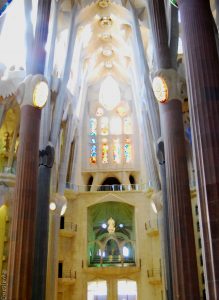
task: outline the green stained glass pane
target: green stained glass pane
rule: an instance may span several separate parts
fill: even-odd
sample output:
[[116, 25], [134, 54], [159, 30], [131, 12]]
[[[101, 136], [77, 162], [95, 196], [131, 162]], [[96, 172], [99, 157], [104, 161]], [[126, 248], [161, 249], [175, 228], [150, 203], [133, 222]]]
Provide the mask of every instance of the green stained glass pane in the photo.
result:
[[176, 7], [178, 7], [177, 0], [170, 0], [170, 3]]

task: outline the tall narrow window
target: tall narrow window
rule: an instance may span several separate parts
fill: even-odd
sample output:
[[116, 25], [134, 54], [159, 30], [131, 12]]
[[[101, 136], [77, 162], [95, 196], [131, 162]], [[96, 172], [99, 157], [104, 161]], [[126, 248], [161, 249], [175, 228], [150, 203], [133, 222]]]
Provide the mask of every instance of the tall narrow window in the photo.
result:
[[118, 83], [116, 82], [112, 76], [108, 76], [108, 77], [104, 79], [101, 85], [99, 95], [99, 101], [103, 106], [105, 109], [110, 110], [114, 109], [119, 103], [120, 101], [120, 91]]
[[90, 121], [90, 125], [89, 123], [90, 129], [90, 135], [97, 135], [97, 122], [96, 118], [91, 118]]
[[122, 299], [129, 300], [137, 300], [137, 285], [135, 281], [129, 280], [119, 280], [118, 283], [118, 300], [124, 300]]
[[87, 300], [107, 300], [107, 282], [102, 280], [103, 281], [94, 281], [88, 282], [87, 289]]
[[125, 139], [124, 150], [125, 162], [128, 163], [131, 161], [132, 152], [132, 148], [131, 143], [129, 138], [127, 138]]
[[110, 133], [113, 135], [121, 135], [122, 133], [122, 122], [120, 117], [112, 117], [110, 121]]
[[94, 144], [90, 146], [90, 163], [95, 164], [97, 161], [97, 148], [96, 144]]
[[121, 147], [120, 140], [118, 139], [114, 139], [113, 142], [113, 160], [114, 162], [119, 164], [120, 162], [121, 164]]
[[109, 121], [107, 117], [102, 117], [100, 122], [101, 130], [100, 128], [101, 132], [101, 135], [108, 135], [109, 133]]
[[132, 122], [130, 117], [126, 117], [123, 119], [124, 125], [124, 134], [132, 134]]
[[108, 153], [109, 147], [107, 141], [107, 139], [103, 139], [102, 142], [102, 163], [104, 164], [108, 163]]

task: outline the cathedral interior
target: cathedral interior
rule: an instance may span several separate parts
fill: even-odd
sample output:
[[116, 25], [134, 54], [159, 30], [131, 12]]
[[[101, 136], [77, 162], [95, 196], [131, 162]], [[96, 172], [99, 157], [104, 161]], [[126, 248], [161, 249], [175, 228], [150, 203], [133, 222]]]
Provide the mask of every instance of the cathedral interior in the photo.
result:
[[213, 300], [219, 299], [219, 103], [219, 42], [218, 38], [219, 20], [219, 0], [141, 0], [0, 0], [0, 283], [0, 299], [17, 300]]

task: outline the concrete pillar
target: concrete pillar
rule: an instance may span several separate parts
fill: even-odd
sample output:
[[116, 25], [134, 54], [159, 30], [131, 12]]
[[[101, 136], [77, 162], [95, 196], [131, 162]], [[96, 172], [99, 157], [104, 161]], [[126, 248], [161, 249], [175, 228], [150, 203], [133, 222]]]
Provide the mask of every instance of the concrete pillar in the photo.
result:
[[192, 212], [188, 175], [186, 154], [181, 101], [185, 95], [183, 89], [183, 81], [174, 70], [170, 70], [172, 66], [170, 51], [168, 44], [168, 39], [164, 4], [163, 0], [148, 1], [148, 6], [154, 43], [156, 65], [158, 70], [164, 69], [156, 74], [164, 79], [168, 88], [168, 102], [159, 104], [161, 124], [161, 131], [164, 142], [166, 171], [166, 178], [168, 201], [169, 235], [170, 239], [171, 259], [173, 294], [173, 299], [181, 299], [185, 300], [190, 299], [200, 299], [197, 268], [196, 253], [193, 225]]
[[49, 233], [48, 256], [47, 265], [47, 269], [46, 292], [46, 300], [55, 300], [57, 299], [58, 287], [58, 253], [60, 222], [60, 217], [63, 206], [66, 205], [67, 202], [65, 197], [61, 195], [57, 194], [55, 194], [52, 198], [51, 202], [50, 203], [50, 210]]
[[182, 38], [187, 74], [187, 80], [189, 95], [189, 101], [192, 130], [193, 147], [196, 171], [199, 202], [204, 253], [204, 263], [206, 271], [206, 290], [207, 298], [213, 300], [219, 298], [219, 258], [218, 254], [219, 244], [219, 147], [219, 132], [218, 128], [219, 110], [219, 62], [216, 45], [209, 1], [203, 0], [179, 0], [178, 3], [181, 17], [182, 31]]

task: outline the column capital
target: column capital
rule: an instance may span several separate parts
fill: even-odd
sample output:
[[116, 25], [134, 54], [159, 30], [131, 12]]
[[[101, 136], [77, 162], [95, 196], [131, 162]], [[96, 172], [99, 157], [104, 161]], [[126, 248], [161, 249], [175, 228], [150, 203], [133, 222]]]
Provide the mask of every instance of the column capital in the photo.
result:
[[[23, 82], [21, 82], [17, 90], [16, 97], [18, 104], [22, 107], [26, 105], [28, 105], [39, 108], [42, 108], [45, 104], [47, 100], [48, 96], [48, 86], [46, 78], [42, 75], [41, 74], [38, 74], [34, 75], [29, 75], [25, 78]], [[35, 98], [38, 97], [40, 103], [37, 103]]]
[[[187, 96], [187, 92], [186, 83], [185, 79], [180, 76], [175, 69], [159, 69], [154, 75], [152, 80], [153, 88], [154, 93], [157, 100], [162, 103], [169, 101], [179, 99], [182, 103], [184, 100]], [[160, 101], [160, 97], [164, 99]], [[166, 94], [166, 98], [165, 100], [165, 96]]]
[[[62, 215], [64, 214], [67, 204], [67, 200], [65, 196], [57, 193], [56, 193], [54, 194], [53, 194], [50, 200], [50, 211], [55, 214]], [[64, 213], [63, 211], [64, 209]]]

